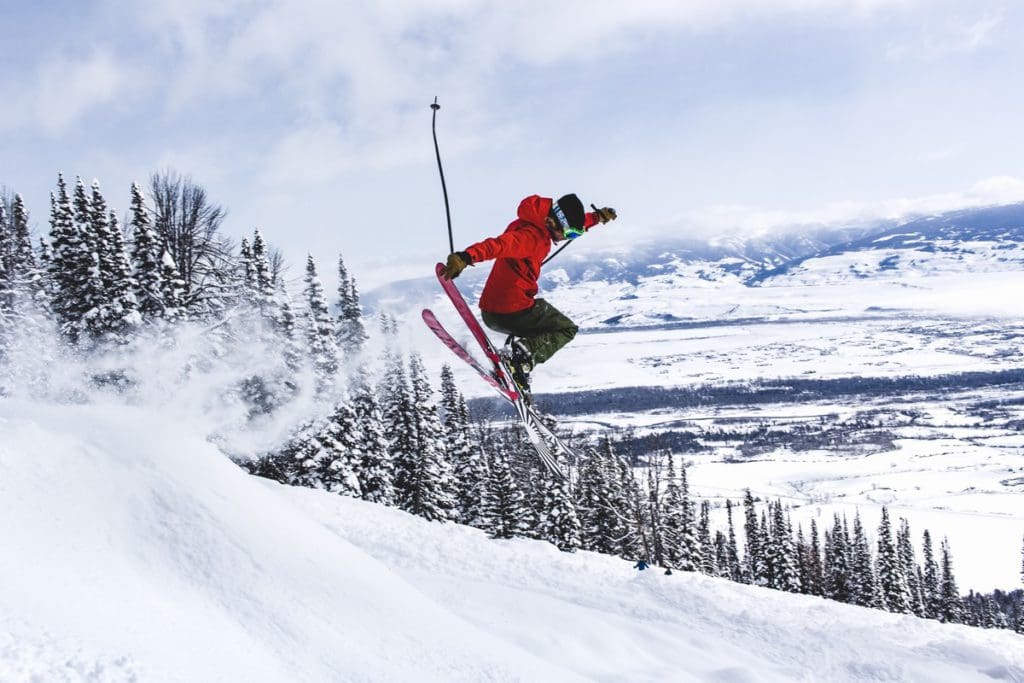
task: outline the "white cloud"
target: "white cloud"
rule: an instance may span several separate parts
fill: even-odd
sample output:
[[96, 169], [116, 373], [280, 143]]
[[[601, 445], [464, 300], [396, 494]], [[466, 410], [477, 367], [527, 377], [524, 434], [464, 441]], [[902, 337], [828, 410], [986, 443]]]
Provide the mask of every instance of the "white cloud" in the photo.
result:
[[116, 101], [134, 79], [132, 71], [116, 59], [108, 50], [97, 50], [84, 57], [59, 56], [39, 64], [32, 79], [9, 82], [4, 89], [4, 109], [0, 111], [0, 126], [12, 128], [36, 127], [51, 135], [60, 134], [93, 110]]
[[886, 57], [891, 61], [897, 62], [905, 59], [936, 60], [952, 55], [970, 53], [991, 45], [996, 39], [996, 35], [1003, 24], [1003, 15], [996, 13], [987, 13], [972, 20], [966, 20], [960, 16], [950, 16], [928, 20], [911, 39], [893, 43], [886, 49]]
[[852, 225], [884, 219], [908, 219], [914, 216], [936, 214], [957, 209], [1024, 202], [1024, 179], [1008, 176], [997, 176], [978, 181], [965, 190], [907, 198], [893, 198], [870, 202], [843, 201], [810, 208], [786, 210], [730, 205], [717, 205], [686, 212], [655, 228], [655, 232], [662, 233], [666, 230], [705, 237], [727, 235], [755, 236], [801, 226], [816, 225]]

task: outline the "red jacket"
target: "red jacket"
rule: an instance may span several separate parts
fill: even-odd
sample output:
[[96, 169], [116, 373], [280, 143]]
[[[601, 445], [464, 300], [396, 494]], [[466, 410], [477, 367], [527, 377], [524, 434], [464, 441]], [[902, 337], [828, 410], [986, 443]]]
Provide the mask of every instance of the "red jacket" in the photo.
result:
[[[538, 290], [538, 280], [541, 264], [550, 251], [552, 240], [545, 222], [553, 203], [552, 199], [533, 195], [522, 200], [518, 209], [518, 219], [512, 222], [500, 236], [486, 239], [470, 246], [465, 249], [474, 264], [497, 258], [482, 293], [479, 305], [480, 309], [492, 313], [514, 313], [532, 307]], [[597, 213], [587, 212], [583, 228], [588, 229], [598, 222]]]

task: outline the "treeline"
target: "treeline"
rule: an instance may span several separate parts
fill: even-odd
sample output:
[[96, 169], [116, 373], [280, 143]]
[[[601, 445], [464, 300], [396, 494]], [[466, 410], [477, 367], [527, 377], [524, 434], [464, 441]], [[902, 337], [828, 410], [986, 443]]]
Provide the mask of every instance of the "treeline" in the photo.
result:
[[[736, 382], [688, 387], [661, 387], [657, 386], [621, 387], [575, 392], [537, 394], [537, 401], [553, 414], [569, 416], [600, 413], [645, 411], [663, 408], [685, 408], [803, 402], [848, 397], [890, 396], [911, 392], [931, 392], [938, 393], [987, 387], [1024, 384], [1024, 369], [1007, 369], [995, 371], [981, 371], [925, 377], [917, 376], [882, 377], [852, 377], [828, 379], [765, 379], [754, 382]], [[471, 406], [476, 409], [501, 399], [476, 398]]]
[[[20, 342], [29, 346], [22, 353], [33, 354], [33, 345], [49, 336], [69, 354], [83, 358], [123, 348], [141, 339], [157, 339], [172, 344], [181, 325], [192, 324], [224, 354], [241, 344], [263, 344], [271, 354], [236, 390], [256, 414], [267, 413], [293, 399], [312, 375], [318, 396], [331, 397], [346, 380], [342, 369], [359, 357], [367, 338], [356, 284], [339, 256], [338, 296], [333, 306], [327, 301], [312, 255], [307, 259], [300, 297], [289, 293], [283, 260], [258, 231], [237, 245], [220, 232], [226, 210], [211, 201], [203, 188], [171, 171], [152, 175], [148, 196], [139, 184], [132, 184], [125, 226], [109, 206], [96, 180], [88, 190], [80, 177], [71, 189], [61, 174], [51, 195], [48, 237], [34, 240], [22, 195], [4, 196], [0, 202], [0, 363], [9, 358]], [[124, 372], [96, 376], [96, 382], [132, 382]]]

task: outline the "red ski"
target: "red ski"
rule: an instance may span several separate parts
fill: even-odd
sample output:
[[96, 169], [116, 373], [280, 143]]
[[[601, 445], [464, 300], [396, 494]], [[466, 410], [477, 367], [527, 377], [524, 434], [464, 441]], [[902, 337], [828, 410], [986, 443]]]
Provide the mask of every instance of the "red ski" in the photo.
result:
[[553, 474], [561, 478], [566, 476], [558, 465], [552, 450], [552, 445], [570, 457], [575, 455], [543, 422], [512, 380], [512, 374], [454, 283], [441, 275], [445, 265], [438, 263], [434, 269], [439, 282], [481, 348], [491, 365], [490, 371], [461, 345], [440, 323], [433, 312], [428, 309], [423, 309], [422, 316], [426, 324], [445, 345], [469, 365], [506, 400], [513, 404], [529, 438], [545, 467]]

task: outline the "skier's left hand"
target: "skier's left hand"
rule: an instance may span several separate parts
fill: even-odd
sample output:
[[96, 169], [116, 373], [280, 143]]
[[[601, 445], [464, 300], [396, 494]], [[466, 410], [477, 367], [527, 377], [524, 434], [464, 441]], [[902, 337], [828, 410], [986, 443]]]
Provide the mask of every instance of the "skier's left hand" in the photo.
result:
[[596, 211], [599, 222], [603, 224], [616, 219], [617, 215], [615, 209], [608, 207], [599, 208], [594, 207]]
[[445, 279], [452, 280], [459, 276], [464, 269], [473, 262], [466, 252], [456, 252], [451, 254], [447, 258], [447, 262], [442, 274]]

